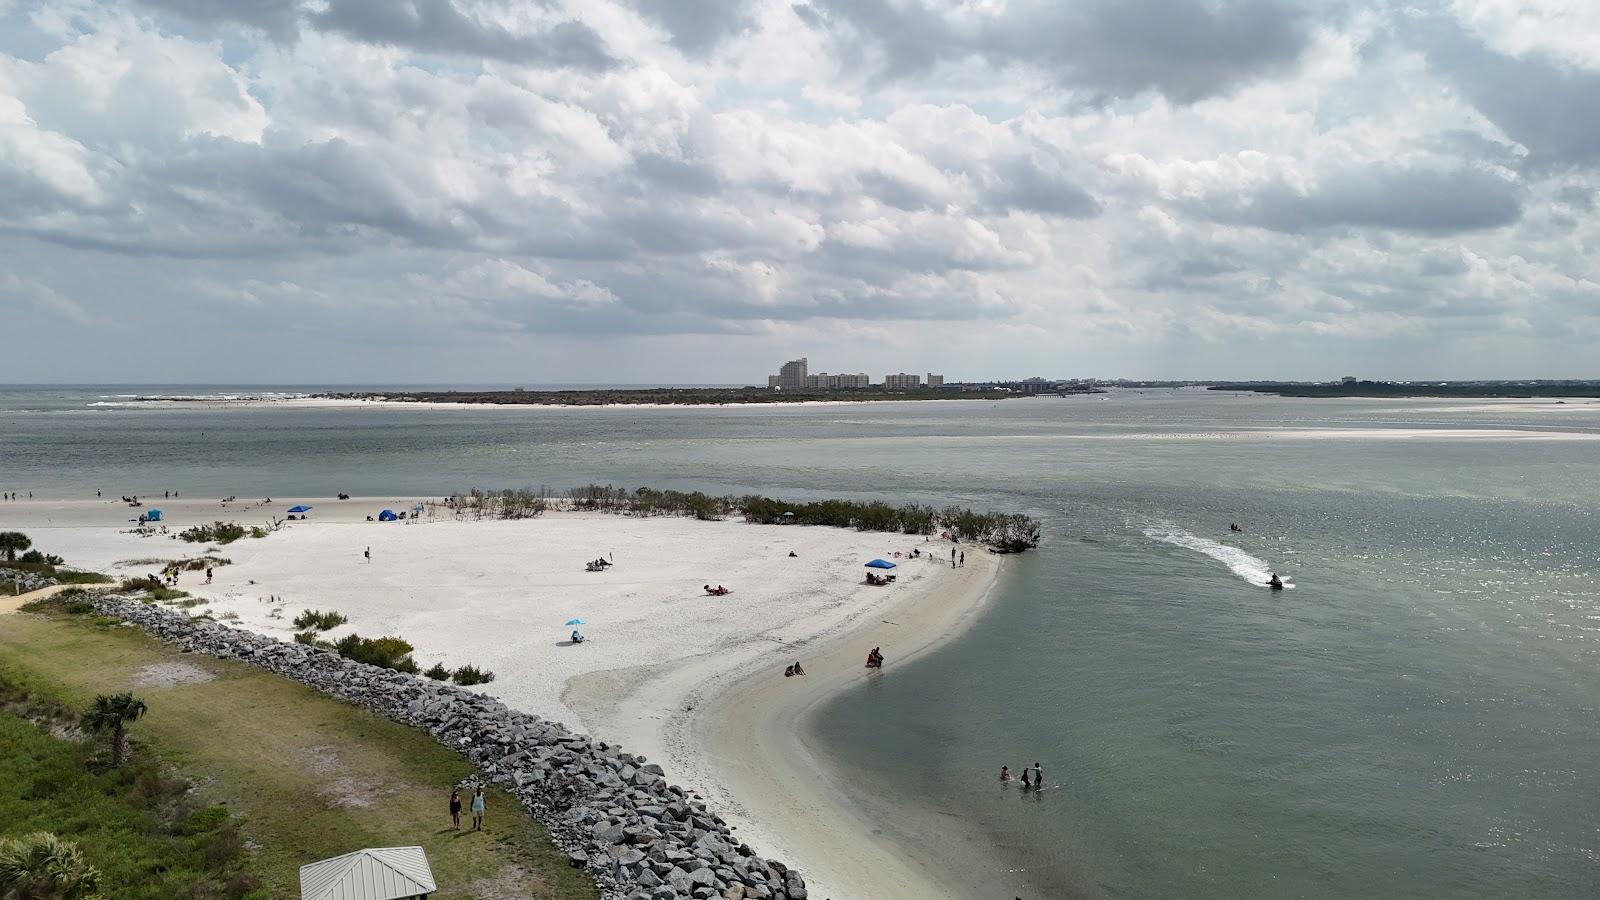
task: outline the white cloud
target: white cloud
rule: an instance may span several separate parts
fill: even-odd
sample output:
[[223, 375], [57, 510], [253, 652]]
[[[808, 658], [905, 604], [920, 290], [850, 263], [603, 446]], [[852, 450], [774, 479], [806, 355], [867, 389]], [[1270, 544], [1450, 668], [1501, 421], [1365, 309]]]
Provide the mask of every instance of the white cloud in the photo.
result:
[[[1595, 330], [1600, 146], [1585, 118], [1600, 26], [1589, 4], [1456, 0], [1447, 16], [1358, 1], [1334, 11], [1280, 0], [960, 4], [931, 0], [661, 4], [637, 0], [536, 4], [427, 0], [394, 17], [373, 0], [265, 0], [239, 5], [143, 0], [131, 5], [13, 0], [0, 20], [25, 24], [27, 49], [0, 55], [0, 251], [12, 262], [10, 301], [62, 324], [7, 364], [63, 367], [71, 323], [110, 319], [159, 332], [180, 319], [220, 345], [263, 330], [330, 336], [383, 353], [496, 334], [486, 365], [522, 378], [528, 347], [649, 335], [685, 380], [742, 380], [743, 359], [803, 352], [794, 341], [833, 341], [856, 349], [936, 347], [991, 375], [1073, 359], [1101, 373], [1231, 374], [1234, 340], [1293, 335], [1323, 343], [1285, 362], [1306, 376], [1384, 341], [1426, 341], [1437, 359], [1470, 345], [1470, 365], [1492, 366], [1483, 344], [1513, 332], [1567, 346]], [[713, 336], [757, 348], [676, 360]], [[356, 368], [369, 357], [354, 349], [333, 356]], [[648, 353], [627, 360], [651, 381]]]

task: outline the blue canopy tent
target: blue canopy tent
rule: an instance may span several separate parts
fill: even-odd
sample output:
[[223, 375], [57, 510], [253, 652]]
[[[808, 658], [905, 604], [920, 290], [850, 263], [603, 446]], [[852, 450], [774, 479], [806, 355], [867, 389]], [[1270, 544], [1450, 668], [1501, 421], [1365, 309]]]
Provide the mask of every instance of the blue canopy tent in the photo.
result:
[[162, 521], [162, 513], [161, 509], [151, 508], [144, 514], [147, 521], [154, 522]]
[[897, 567], [897, 564], [881, 559], [875, 559], [865, 564], [865, 567], [881, 569], [893, 569]]
[[297, 505], [286, 510], [290, 513], [302, 514], [310, 511], [312, 507], [308, 505]]
[[383, 509], [378, 516], [378, 520], [383, 522], [392, 521], [396, 521], [398, 518], [397, 514], [392, 510], [388, 509]]

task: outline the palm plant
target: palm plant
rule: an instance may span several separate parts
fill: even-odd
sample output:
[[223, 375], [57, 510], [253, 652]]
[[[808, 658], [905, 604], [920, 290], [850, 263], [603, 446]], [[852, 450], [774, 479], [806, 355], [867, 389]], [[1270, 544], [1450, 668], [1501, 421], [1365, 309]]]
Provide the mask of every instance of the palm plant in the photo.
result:
[[0, 840], [0, 900], [90, 900], [96, 898], [100, 872], [88, 863], [75, 845], [47, 832], [38, 832], [24, 836]]
[[93, 704], [83, 715], [82, 724], [90, 730], [99, 733], [110, 733], [114, 763], [119, 765], [127, 759], [127, 725], [141, 717], [147, 710], [147, 706], [129, 692], [115, 695], [98, 695]]
[[17, 552], [26, 551], [32, 546], [31, 541], [25, 534], [18, 532], [0, 532], [0, 551], [4, 551], [7, 562], [15, 562]]

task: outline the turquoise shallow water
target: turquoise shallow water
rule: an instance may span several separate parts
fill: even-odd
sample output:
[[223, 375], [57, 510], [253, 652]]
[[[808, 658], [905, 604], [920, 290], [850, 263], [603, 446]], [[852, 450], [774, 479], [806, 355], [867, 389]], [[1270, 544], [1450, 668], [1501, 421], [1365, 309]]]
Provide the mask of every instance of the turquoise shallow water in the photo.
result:
[[[566, 486], [586, 482], [953, 502], [1027, 510], [1046, 521], [1046, 546], [1017, 560], [987, 614], [959, 641], [911, 665], [891, 666], [890, 677], [828, 705], [812, 738], [888, 832], [978, 896], [994, 871], [1011, 870], [1030, 897], [1576, 897], [1596, 894], [1600, 779], [1587, 762], [1598, 742], [1600, 441], [1463, 439], [1452, 429], [1513, 429], [1600, 436], [1600, 403], [1533, 410], [1430, 401], [1319, 401], [1164, 392], [1030, 401], [706, 410], [229, 410], [87, 407], [125, 389], [56, 390], [0, 392], [0, 486], [49, 497], [179, 490], [194, 495], [439, 494], [472, 486]], [[1054, 789], [1037, 796], [999, 787], [995, 772], [1040, 760]], [[1285, 572], [1297, 587], [1276, 596], [1246, 580], [1269, 568]], [[1344, 438], [1262, 439], [1285, 429], [1335, 430]]]

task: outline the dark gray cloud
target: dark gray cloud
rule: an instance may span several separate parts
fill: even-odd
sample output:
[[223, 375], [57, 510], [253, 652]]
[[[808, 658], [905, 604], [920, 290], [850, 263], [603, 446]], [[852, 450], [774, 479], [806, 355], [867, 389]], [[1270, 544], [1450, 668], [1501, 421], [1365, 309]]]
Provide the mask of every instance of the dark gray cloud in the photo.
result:
[[751, 29], [755, 22], [749, 8], [751, 0], [632, 0], [633, 6], [646, 16], [666, 28], [671, 36], [672, 43], [685, 53], [702, 54], [713, 49], [728, 38]]
[[1528, 166], [1541, 167], [1594, 164], [1600, 155], [1600, 72], [1568, 65], [1536, 52], [1517, 57], [1497, 53], [1451, 20], [1429, 19], [1407, 25], [1401, 37], [1424, 48], [1431, 67], [1456, 85], [1467, 100], [1510, 137], [1528, 149]]
[[567, 67], [595, 71], [609, 69], [619, 64], [596, 31], [574, 18], [533, 32], [514, 31], [476, 13], [456, 0], [327, 0], [324, 9], [306, 8], [302, 0], [141, 0], [146, 6], [206, 25], [229, 23], [257, 29], [280, 41], [293, 41], [302, 25], [367, 43], [397, 46], [432, 54], [486, 57], [534, 67]]
[[1039, 160], [1017, 158], [998, 166], [993, 183], [987, 193], [988, 202], [1000, 209], [1017, 209], [1070, 218], [1088, 218], [1100, 214], [1101, 203], [1087, 190], [1051, 163]]
[[432, 53], [488, 57], [531, 66], [561, 66], [602, 71], [619, 63], [608, 53], [598, 33], [584, 23], [570, 19], [538, 33], [519, 33], [465, 12], [452, 0], [331, 0], [325, 10], [312, 14], [309, 20], [315, 27], [366, 42], [401, 46]]
[[795, 8], [802, 21], [833, 34], [843, 43], [846, 56], [860, 61], [871, 48], [884, 55], [884, 75], [903, 78], [951, 61], [977, 56], [998, 69], [1022, 64], [1051, 73], [1057, 81], [1101, 101], [1155, 91], [1184, 104], [1227, 92], [1257, 78], [1284, 72], [1296, 64], [1309, 43], [1310, 22], [1302, 10], [1279, 0], [1088, 0], [1082, 3], [1022, 5], [975, 25], [953, 23], [919, 0], [897, 5], [889, 0], [816, 0]]
[[1523, 208], [1522, 189], [1514, 182], [1489, 172], [1465, 167], [1440, 170], [1413, 168], [1372, 167], [1346, 170], [1324, 177], [1313, 191], [1301, 192], [1280, 181], [1253, 193], [1211, 198], [1209, 215], [1222, 221], [1256, 226], [1282, 232], [1301, 233], [1344, 227], [1386, 229], [1433, 234], [1451, 234], [1507, 226], [1519, 220]]
[[300, 0], [140, 0], [145, 6], [176, 14], [191, 21], [207, 25], [227, 23], [237, 24], [258, 29], [276, 40], [291, 41], [298, 35]]

